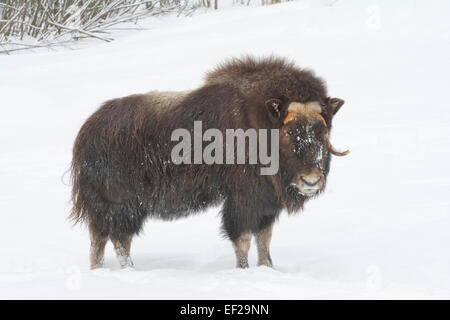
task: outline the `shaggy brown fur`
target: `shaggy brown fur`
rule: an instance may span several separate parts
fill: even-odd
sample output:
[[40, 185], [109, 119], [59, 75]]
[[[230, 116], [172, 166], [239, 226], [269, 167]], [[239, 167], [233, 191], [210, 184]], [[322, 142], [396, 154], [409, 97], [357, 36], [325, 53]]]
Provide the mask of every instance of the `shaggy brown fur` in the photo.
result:
[[[102, 261], [105, 243], [108, 238], [112, 240], [123, 266], [131, 266], [129, 251], [132, 236], [138, 234], [147, 218], [151, 217], [169, 220], [184, 217], [222, 203], [223, 232], [234, 242], [240, 267], [246, 267], [248, 234], [257, 234], [262, 264], [272, 265], [268, 249], [273, 223], [283, 208], [291, 212], [300, 210], [308, 197], [301, 194], [291, 183], [298, 177], [320, 167], [324, 182], [329, 169], [330, 151], [325, 152], [319, 164], [316, 159], [320, 148], [325, 147], [333, 116], [342, 104], [342, 100], [328, 98], [324, 83], [311, 72], [300, 69], [280, 58], [252, 59], [254, 58], [233, 59], [208, 73], [204, 86], [188, 92], [150, 92], [107, 101], [83, 125], [75, 141], [72, 166], [73, 204], [72, 219], [89, 223], [92, 243], [91, 266], [98, 267]], [[173, 164], [170, 160], [171, 150], [175, 143], [171, 142], [171, 133], [178, 128], [186, 128], [192, 135], [194, 120], [202, 120], [203, 129], [216, 128], [225, 133], [225, 129], [280, 129], [280, 170], [275, 176], [263, 176], [259, 174], [260, 165], [239, 165]], [[326, 123], [312, 122], [299, 116], [283, 125], [290, 102], [318, 102], [322, 107], [321, 115]], [[306, 144], [308, 131], [312, 136], [311, 144]]]

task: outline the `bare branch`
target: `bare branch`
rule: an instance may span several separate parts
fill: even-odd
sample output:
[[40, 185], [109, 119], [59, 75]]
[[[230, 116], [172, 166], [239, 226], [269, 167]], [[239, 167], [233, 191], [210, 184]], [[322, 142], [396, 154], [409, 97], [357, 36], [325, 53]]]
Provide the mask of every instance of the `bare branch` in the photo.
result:
[[[131, 29], [126, 26], [122, 28], [114, 26], [128, 22], [136, 22], [141, 18], [164, 14], [172, 12], [178, 15], [184, 14], [189, 15], [196, 9], [202, 6], [202, 1], [211, 5], [211, 0], [84, 0], [0, 0], [0, 49], [0, 53], [7, 53], [28, 48], [53, 47], [52, 43], [58, 45], [67, 41], [74, 41], [86, 38], [93, 38], [108, 42], [114, 40], [109, 35], [112, 30], [123, 29]], [[30, 44], [30, 39], [35, 39], [35, 44]], [[18, 45], [23, 41], [24, 45]]]

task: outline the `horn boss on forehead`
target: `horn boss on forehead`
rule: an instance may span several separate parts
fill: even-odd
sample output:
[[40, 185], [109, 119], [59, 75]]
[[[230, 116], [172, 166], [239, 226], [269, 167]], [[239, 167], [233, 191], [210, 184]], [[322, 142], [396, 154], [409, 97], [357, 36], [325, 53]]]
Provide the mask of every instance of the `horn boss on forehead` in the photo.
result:
[[325, 121], [321, 115], [322, 109], [319, 103], [315, 101], [314, 101], [304, 103], [298, 102], [291, 102], [288, 107], [287, 112], [288, 110], [288, 115], [284, 118], [283, 124], [286, 124], [291, 121], [295, 118], [297, 114], [308, 115], [312, 115], [320, 119], [324, 124], [326, 127], [326, 123]]
[[312, 101], [310, 102], [303, 103], [297, 102], [291, 102], [288, 107], [288, 112], [304, 113], [308, 113], [312, 112], [321, 113], [322, 109], [320, 105], [317, 101]]

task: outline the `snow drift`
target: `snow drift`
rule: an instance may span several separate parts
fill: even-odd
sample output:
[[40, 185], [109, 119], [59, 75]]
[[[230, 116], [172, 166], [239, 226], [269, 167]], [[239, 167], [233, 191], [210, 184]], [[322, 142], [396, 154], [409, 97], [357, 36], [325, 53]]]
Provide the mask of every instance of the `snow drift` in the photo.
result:
[[[0, 146], [0, 209], [3, 217], [0, 226], [0, 298], [267, 298], [271, 299], [352, 298], [450, 298], [450, 258], [448, 254], [450, 218], [450, 171], [448, 165], [450, 134], [450, 115], [447, 99], [450, 47], [449, 3], [443, 1], [430, 3], [373, 1], [369, 4], [353, 1], [301, 1], [256, 8], [232, 8], [186, 18], [168, 17], [148, 20], [149, 30], [128, 34], [111, 43], [97, 43], [72, 51], [46, 52], [0, 57]], [[344, 160], [334, 159], [325, 194], [308, 204], [301, 214], [293, 216], [282, 215], [275, 228], [272, 248], [275, 270], [257, 266], [246, 270], [235, 270], [231, 244], [219, 236], [220, 223], [216, 207], [196, 217], [171, 223], [149, 220], [143, 235], [135, 240], [133, 251], [136, 271], [120, 270], [109, 245], [106, 254], [106, 269], [88, 271], [88, 230], [72, 226], [66, 219], [70, 209], [70, 187], [65, 173], [69, 166], [74, 138], [84, 120], [104, 101], [113, 97], [152, 90], [184, 90], [200, 85], [203, 74], [223, 58], [244, 54], [267, 55], [272, 53], [293, 58], [299, 66], [312, 69], [327, 81], [330, 94], [345, 98], [346, 104], [334, 119], [333, 144], [349, 146], [353, 153]], [[250, 264], [255, 265], [255, 251], [253, 247]]]

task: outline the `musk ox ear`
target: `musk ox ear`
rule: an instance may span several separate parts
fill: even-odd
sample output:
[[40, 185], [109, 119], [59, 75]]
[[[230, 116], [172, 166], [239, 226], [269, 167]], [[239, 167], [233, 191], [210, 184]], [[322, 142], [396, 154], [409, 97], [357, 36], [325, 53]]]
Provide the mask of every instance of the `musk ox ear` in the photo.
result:
[[281, 107], [282, 103], [281, 100], [274, 98], [270, 98], [272, 99], [268, 99], [265, 103], [265, 105], [270, 114], [275, 118], [280, 118], [281, 116]]
[[329, 106], [331, 107], [332, 113], [334, 116], [342, 106], [343, 105], [345, 101], [339, 98], [329, 98], [328, 101]]

